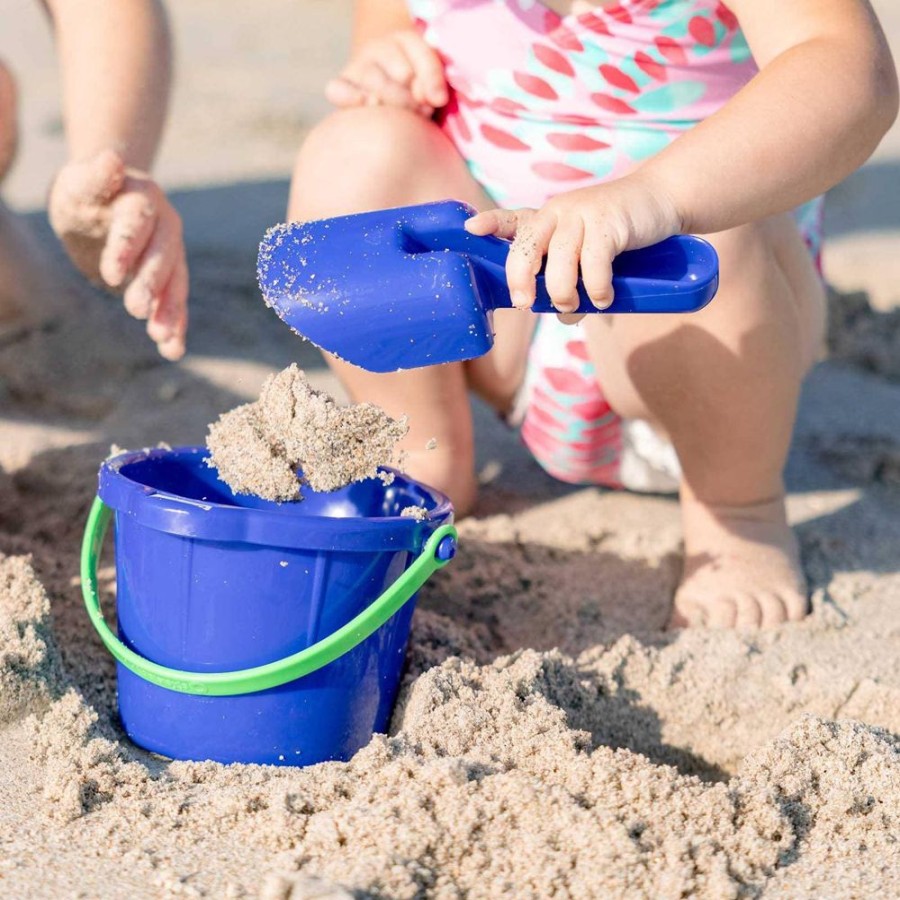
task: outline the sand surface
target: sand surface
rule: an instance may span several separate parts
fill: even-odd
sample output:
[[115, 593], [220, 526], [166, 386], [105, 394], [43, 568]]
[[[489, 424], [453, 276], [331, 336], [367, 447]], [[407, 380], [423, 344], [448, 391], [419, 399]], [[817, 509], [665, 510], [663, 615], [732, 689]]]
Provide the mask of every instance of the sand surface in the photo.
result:
[[[193, 285], [190, 355], [178, 366], [164, 363], [112, 302], [71, 286], [59, 288], [73, 313], [0, 347], [0, 895], [18, 898], [312, 897], [889, 897], [900, 880], [900, 291], [891, 273], [900, 257], [900, 132], [894, 130], [873, 163], [835, 192], [827, 263], [844, 295], [835, 299], [831, 360], [817, 367], [805, 389], [788, 473], [790, 506], [813, 591], [813, 613], [805, 622], [767, 633], [662, 632], [681, 560], [677, 510], [673, 500], [566, 487], [547, 478], [488, 412], [476, 406], [482, 496], [476, 516], [460, 524], [463, 551], [421, 593], [401, 696], [389, 736], [379, 736], [351, 762], [300, 770], [164, 761], [125, 741], [116, 720], [114, 664], [91, 631], [78, 591], [78, 548], [100, 461], [112, 445], [202, 444], [209, 421], [258, 396], [265, 378], [297, 361], [317, 388], [338, 390], [317, 356], [263, 307], [255, 282], [255, 247], [265, 228], [283, 218], [287, 175], [296, 142], [322, 108], [316, 92], [344, 46], [343, 1], [193, 0], [177, 6], [182, 79], [161, 170], [186, 220]], [[39, 202], [60, 148], [49, 49], [36, 7], [0, 0], [0, 55], [13, 61], [25, 82], [23, 153], [9, 195], [23, 207]], [[877, 5], [900, 38], [900, 14], [885, 0]], [[101, 568], [101, 583], [113, 591], [112, 557]], [[45, 239], [46, 227], [36, 214], [30, 224]]]

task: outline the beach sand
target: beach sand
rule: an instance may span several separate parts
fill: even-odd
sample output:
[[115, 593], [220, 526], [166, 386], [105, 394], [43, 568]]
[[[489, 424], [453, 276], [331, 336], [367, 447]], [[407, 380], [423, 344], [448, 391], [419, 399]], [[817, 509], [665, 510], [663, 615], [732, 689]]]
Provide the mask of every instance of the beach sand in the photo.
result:
[[[261, 898], [432, 897], [891, 897], [900, 877], [900, 286], [890, 273], [900, 255], [900, 132], [895, 128], [872, 163], [835, 192], [826, 265], [837, 286], [831, 358], [816, 368], [805, 387], [789, 468], [790, 508], [813, 589], [813, 613], [803, 622], [764, 633], [663, 632], [680, 563], [680, 534], [675, 500], [565, 486], [549, 479], [486, 409], [475, 406], [482, 494], [476, 514], [460, 524], [462, 552], [421, 591], [401, 696], [389, 734], [377, 737], [350, 762], [305, 770], [165, 761], [129, 744], [116, 721], [114, 665], [92, 630], [80, 598], [77, 553], [100, 462], [112, 446], [203, 444], [208, 424], [226, 410], [256, 398], [266, 377], [296, 361], [319, 389], [339, 391], [320, 359], [263, 306], [255, 281], [255, 247], [265, 228], [283, 219], [290, 162], [304, 132], [325, 107], [317, 94], [346, 40], [344, 1], [190, 0], [174, 9], [181, 77], [159, 170], [184, 215], [192, 270], [192, 328], [187, 359], [165, 364], [115, 302], [72, 284], [59, 288], [74, 312], [0, 345], [0, 895], [19, 898], [257, 897]], [[61, 149], [50, 50], [37, 8], [0, 0], [0, 57], [10, 60], [23, 82], [23, 152], [6, 195], [23, 210], [37, 208]], [[900, 15], [884, 0], [876, 6], [899, 39]], [[101, 582], [111, 592], [115, 573], [110, 556], [101, 565]], [[41, 214], [28, 224], [52, 248]]]

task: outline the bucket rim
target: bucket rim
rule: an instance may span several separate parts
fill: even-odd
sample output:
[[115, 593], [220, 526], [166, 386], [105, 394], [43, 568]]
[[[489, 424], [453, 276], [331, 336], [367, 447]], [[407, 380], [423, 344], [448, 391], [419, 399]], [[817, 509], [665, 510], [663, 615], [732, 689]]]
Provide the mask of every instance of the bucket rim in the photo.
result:
[[98, 497], [118, 514], [159, 531], [202, 540], [218, 540], [304, 550], [352, 550], [369, 551], [405, 549], [418, 552], [433, 531], [453, 519], [453, 504], [445, 494], [391, 467], [381, 467], [395, 476], [395, 484], [411, 486], [428, 495], [434, 504], [424, 519], [400, 516], [359, 516], [339, 517], [316, 514], [294, 514], [299, 505], [273, 503], [262, 508], [236, 506], [209, 500], [198, 500], [149, 486], [122, 473], [124, 467], [145, 460], [170, 456], [208, 459], [209, 451], [203, 446], [186, 445], [174, 447], [159, 447], [121, 452], [104, 460], [98, 474]]

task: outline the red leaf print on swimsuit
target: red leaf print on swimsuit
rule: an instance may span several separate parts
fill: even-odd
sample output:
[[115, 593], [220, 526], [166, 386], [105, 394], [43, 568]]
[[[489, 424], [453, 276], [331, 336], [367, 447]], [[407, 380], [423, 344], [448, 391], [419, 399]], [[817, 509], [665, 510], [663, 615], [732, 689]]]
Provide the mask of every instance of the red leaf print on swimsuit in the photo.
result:
[[590, 359], [585, 341], [567, 341], [566, 348], [570, 355], [577, 359], [587, 362]]
[[625, 101], [607, 94], [601, 93], [591, 93], [591, 99], [595, 104], [608, 111], [613, 113], [622, 115], [635, 114], [636, 110]]
[[596, 421], [604, 418], [610, 415], [611, 410], [606, 400], [599, 395], [596, 399], [574, 404], [569, 408], [570, 412], [583, 421]]
[[694, 16], [689, 22], [688, 27], [690, 34], [698, 43], [708, 47], [714, 46], [716, 42], [715, 28], [710, 21], [700, 16]]
[[632, 18], [628, 11], [622, 6], [617, 4], [617, 5], [602, 8], [602, 13], [608, 17], [613, 19], [618, 22], [625, 24], [632, 24]]
[[632, 78], [620, 69], [612, 65], [607, 64], [603, 64], [598, 67], [601, 74], [609, 84], [622, 90], [638, 93], [641, 91]]
[[547, 139], [550, 144], [558, 149], [573, 152], [586, 152], [607, 149], [612, 145], [601, 141], [596, 140], [586, 135], [574, 133], [551, 133], [547, 135]]
[[545, 376], [553, 389], [564, 394], [577, 395], [589, 395], [596, 387], [596, 381], [583, 379], [574, 372], [564, 368], [554, 367], [547, 367], [544, 371]]
[[553, 122], [590, 127], [598, 125], [597, 119], [592, 117], [571, 113], [551, 113], [550, 117]]
[[488, 124], [482, 123], [479, 127], [482, 134], [486, 140], [498, 147], [509, 150], [524, 151], [530, 149], [528, 144], [511, 134]]
[[687, 57], [685, 51], [678, 42], [667, 36], [661, 35], [656, 37], [654, 43], [661, 54], [670, 62], [677, 65], [685, 65], [687, 62]]
[[549, 434], [557, 433], [561, 439], [565, 431], [565, 425], [557, 419], [548, 411], [536, 406], [531, 406], [528, 411], [528, 421], [533, 424], [536, 423], [544, 427]]
[[563, 50], [571, 52], [579, 52], [583, 51], [584, 47], [582, 43], [570, 29], [563, 25], [557, 27], [547, 32], [547, 37], [555, 44]]
[[725, 27], [729, 31], [735, 31], [739, 26], [738, 20], [734, 13], [723, 4], [720, 3], [716, 10], [716, 15], [719, 20]]
[[548, 46], [539, 44], [533, 44], [533, 50], [537, 59], [545, 66], [554, 71], [569, 77], [574, 77], [575, 71], [571, 63], [562, 53]]
[[556, 181], [571, 181], [594, 177], [591, 172], [562, 163], [546, 161], [532, 163], [531, 168], [538, 176], [546, 179]]
[[634, 60], [637, 66], [647, 75], [655, 80], [662, 81], [667, 81], [667, 76], [666, 67], [643, 51], [638, 51], [635, 55]]
[[517, 72], [513, 72], [513, 79], [520, 88], [528, 93], [543, 99], [552, 100], [558, 99], [558, 94], [548, 82], [536, 76], [525, 73]]
[[496, 97], [490, 101], [489, 105], [492, 110], [505, 115], [514, 116], [521, 111], [526, 109], [525, 105], [510, 98], [502, 97]]
[[585, 13], [578, 16], [575, 20], [585, 29], [597, 34], [604, 36], [609, 36], [610, 32], [609, 28], [603, 20], [594, 13]]

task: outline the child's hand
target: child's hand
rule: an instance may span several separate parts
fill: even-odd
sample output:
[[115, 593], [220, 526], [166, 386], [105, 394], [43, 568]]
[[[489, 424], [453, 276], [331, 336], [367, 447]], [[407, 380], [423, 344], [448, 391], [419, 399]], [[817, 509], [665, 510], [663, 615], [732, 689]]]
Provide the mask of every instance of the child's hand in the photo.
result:
[[327, 83], [325, 91], [327, 99], [337, 107], [351, 107], [380, 104], [405, 108], [429, 117], [448, 102], [448, 93], [442, 62], [436, 52], [415, 29], [403, 29], [365, 43], [338, 76]]
[[530, 308], [535, 301], [535, 279], [546, 255], [545, 284], [550, 298], [560, 313], [572, 313], [578, 306], [577, 284], [580, 270], [586, 293], [597, 308], [604, 309], [613, 302], [612, 261], [622, 251], [648, 246], [681, 231], [681, 222], [673, 203], [636, 173], [609, 183], [563, 193], [553, 198], [540, 209], [493, 210], [477, 214], [464, 225], [470, 233], [514, 239], [507, 258], [506, 271], [512, 302], [517, 308]]
[[87, 277], [112, 289], [124, 289], [124, 306], [136, 318], [147, 320], [147, 332], [164, 358], [174, 360], [184, 355], [187, 324], [188, 273], [180, 217], [150, 175], [127, 168], [119, 155], [110, 149], [85, 162], [70, 162], [61, 169], [51, 189], [49, 205], [50, 221], [76, 267]]

